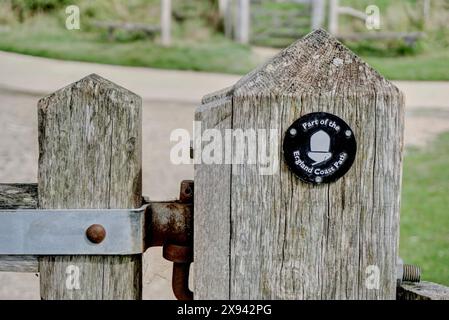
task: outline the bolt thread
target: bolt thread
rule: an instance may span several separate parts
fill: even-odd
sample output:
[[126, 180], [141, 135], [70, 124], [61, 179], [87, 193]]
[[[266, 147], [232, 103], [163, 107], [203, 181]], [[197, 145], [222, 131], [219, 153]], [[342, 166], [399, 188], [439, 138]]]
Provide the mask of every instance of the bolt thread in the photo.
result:
[[403, 267], [403, 274], [402, 281], [415, 282], [420, 282], [420, 275], [421, 271], [419, 267], [414, 265], [404, 264]]

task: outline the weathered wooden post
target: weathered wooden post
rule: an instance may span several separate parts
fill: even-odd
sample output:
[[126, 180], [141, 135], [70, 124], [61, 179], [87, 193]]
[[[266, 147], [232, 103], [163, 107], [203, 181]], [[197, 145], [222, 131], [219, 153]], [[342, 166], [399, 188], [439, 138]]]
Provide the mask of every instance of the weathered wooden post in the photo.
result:
[[235, 0], [228, 0], [224, 2], [224, 17], [223, 21], [224, 25], [224, 32], [226, 37], [231, 39], [233, 36], [234, 31], [235, 27]]
[[317, 29], [322, 27], [325, 17], [325, 13], [326, 1], [324, 0], [315, 0], [311, 2], [312, 6], [312, 10], [311, 28], [312, 30]]
[[329, 20], [328, 24], [329, 32], [335, 36], [336, 36], [338, 32], [338, 28], [339, 8], [339, 4], [338, 0], [330, 0], [329, 5]]
[[[38, 195], [40, 208], [64, 209], [91, 208], [138, 208], [141, 204], [141, 97], [96, 75], [92, 74], [40, 100], [38, 105], [39, 141]], [[42, 299], [141, 299], [142, 265], [141, 254], [128, 256], [63, 256], [41, 257], [39, 265]]]
[[[196, 120], [201, 122], [201, 130], [196, 136], [207, 133], [201, 144], [195, 144], [195, 299], [395, 299], [403, 136], [404, 101], [400, 91], [324, 30], [317, 30], [290, 46], [264, 65], [245, 76], [231, 88], [206, 96], [196, 113]], [[211, 149], [210, 143], [228, 130], [242, 130], [275, 129], [274, 139], [268, 140], [275, 147], [272, 151], [255, 139], [245, 145], [247, 151], [255, 140], [260, 161], [260, 150], [265, 150], [275, 161], [272, 174], [260, 170], [264, 165], [233, 162], [202, 161]], [[232, 157], [241, 152], [240, 146], [232, 142]], [[209, 129], [216, 129], [212, 135]]]
[[237, 9], [238, 14], [238, 18], [236, 32], [236, 38], [239, 43], [246, 44], [249, 42], [250, 16], [250, 0], [238, 0], [238, 11]]
[[171, 0], [161, 0], [161, 41], [162, 45], [167, 46], [171, 45], [171, 17], [172, 13]]

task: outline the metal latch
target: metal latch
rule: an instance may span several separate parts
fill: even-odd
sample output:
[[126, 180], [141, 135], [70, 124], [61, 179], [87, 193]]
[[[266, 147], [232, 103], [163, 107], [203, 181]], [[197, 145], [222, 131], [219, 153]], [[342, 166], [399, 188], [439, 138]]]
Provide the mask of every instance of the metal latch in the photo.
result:
[[150, 213], [151, 221], [149, 224], [151, 228], [147, 234], [148, 239], [147, 243], [147, 247], [158, 246], [163, 246], [163, 257], [168, 260], [173, 262], [172, 281], [172, 286], [173, 292], [178, 300], [193, 300], [193, 293], [188, 289], [190, 264], [193, 262], [193, 217], [194, 182], [190, 180], [186, 180], [181, 182], [179, 201], [171, 202], [150, 203], [151, 215]]
[[178, 299], [189, 300], [193, 298], [193, 294], [188, 287], [188, 281], [190, 265], [193, 259], [193, 181], [186, 180], [181, 182], [180, 196], [178, 201], [152, 202], [144, 199], [142, 207], [137, 209], [84, 209], [0, 210], [0, 255], [30, 255], [34, 256], [45, 255], [125, 255], [140, 254], [145, 252], [147, 248], [155, 246], [163, 246], [163, 257], [173, 262], [173, 278], [172, 283], [174, 294]]

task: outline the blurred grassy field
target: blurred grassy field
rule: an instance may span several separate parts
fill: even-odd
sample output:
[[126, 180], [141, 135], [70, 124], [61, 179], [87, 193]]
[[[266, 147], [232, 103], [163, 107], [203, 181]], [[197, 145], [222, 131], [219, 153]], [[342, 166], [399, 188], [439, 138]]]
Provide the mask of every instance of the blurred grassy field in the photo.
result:
[[21, 26], [10, 31], [0, 34], [0, 50], [8, 51], [51, 58], [131, 66], [137, 66], [170, 69], [231, 73], [239, 74], [251, 70], [256, 64], [252, 56], [250, 48], [233, 42], [218, 35], [207, 40], [193, 43], [188, 41], [177, 41], [170, 47], [164, 47], [146, 39], [111, 41], [107, 40], [106, 34], [86, 32], [70, 31], [59, 27], [56, 19], [42, 19], [32, 24]]
[[[237, 44], [224, 37], [219, 31], [221, 27], [213, 13], [214, 1], [195, 0], [187, 1], [174, 0], [173, 46], [167, 48], [160, 45], [157, 38], [155, 42], [146, 38], [141, 34], [119, 32], [114, 40], [108, 39], [106, 31], [93, 26], [93, 21], [129, 21], [154, 25], [159, 24], [159, 0], [120, 0], [98, 1], [78, 0], [72, 1], [80, 6], [81, 14], [81, 30], [65, 30], [65, 6], [70, 3], [66, 0], [4, 0], [0, 5], [0, 50], [15, 52], [52, 58], [133, 66], [241, 74], [245, 74], [261, 62], [260, 58], [252, 52], [251, 47]], [[375, 44], [371, 42], [349, 44], [350, 48], [389, 79], [418, 80], [449, 80], [449, 31], [440, 30], [411, 48], [398, 41]], [[404, 29], [415, 31], [409, 24], [402, 22], [408, 19], [403, 13], [393, 19], [386, 19], [385, 26], [400, 31]], [[400, 11], [401, 7], [382, 0], [375, 0], [387, 17]], [[342, 31], [358, 31], [365, 26], [361, 21], [342, 19]], [[286, 3], [271, 3], [268, 7], [273, 10], [285, 11]], [[356, 5], [352, 0], [342, 0], [342, 5]], [[400, 0], [410, 7], [416, 1]], [[362, 0], [358, 6], [369, 2]], [[290, 40], [282, 45], [288, 45]]]
[[[262, 61], [252, 53], [250, 46], [240, 45], [218, 35], [199, 42], [177, 41], [169, 48], [161, 46], [145, 39], [139, 39], [132, 41], [108, 41], [105, 36], [92, 33], [82, 33], [75, 31], [69, 31], [58, 27], [48, 28], [49, 24], [57, 24], [47, 18], [45, 22], [41, 21], [28, 26], [22, 26], [11, 31], [0, 33], [0, 50], [8, 51], [51, 58], [132, 66], [139, 66], [168, 69], [188, 70], [242, 74], [249, 72]], [[361, 55], [363, 59], [387, 78], [395, 80], [449, 80], [449, 50], [436, 50], [414, 55], [386, 57], [379, 56]]]
[[389, 79], [394, 80], [413, 80], [434, 81], [449, 80], [449, 50], [436, 50], [438, 51], [422, 53], [416, 56], [392, 57], [385, 57], [361, 56], [366, 62], [372, 66], [384, 76]]
[[445, 133], [430, 145], [422, 149], [407, 149], [404, 161], [402, 201], [401, 205], [400, 254], [404, 262], [419, 265], [422, 269], [422, 279], [429, 281], [449, 285], [449, 160], [449, 133]]

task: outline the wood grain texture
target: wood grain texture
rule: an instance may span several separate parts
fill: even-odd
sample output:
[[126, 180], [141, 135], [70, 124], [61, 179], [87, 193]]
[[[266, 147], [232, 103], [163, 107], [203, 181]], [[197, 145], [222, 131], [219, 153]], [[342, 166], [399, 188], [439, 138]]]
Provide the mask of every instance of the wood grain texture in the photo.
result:
[[[216, 173], [219, 169], [208, 172], [204, 164], [195, 166], [196, 196], [215, 201], [212, 208], [222, 208], [219, 215], [215, 211], [201, 212], [209, 217], [202, 224], [195, 225], [195, 256], [203, 255], [203, 269], [195, 274], [196, 288], [204, 291], [195, 295], [205, 299], [218, 297], [209, 284], [217, 274], [203, 270], [207, 266], [226, 259], [230, 253], [229, 264], [221, 269], [229, 271], [229, 295], [221, 294], [219, 298], [242, 299], [396, 299], [396, 281], [395, 276], [398, 241], [399, 209], [402, 163], [404, 102], [400, 91], [324, 30], [317, 30], [293, 44], [265, 64], [244, 77], [226, 92], [230, 100], [233, 129], [277, 129], [279, 170], [275, 175], [261, 175], [256, 165], [232, 165], [231, 184]], [[301, 182], [288, 168], [283, 159], [282, 148], [283, 134], [290, 124], [300, 117], [311, 112], [326, 112], [334, 114], [346, 121], [353, 130], [357, 141], [358, 149], [353, 166], [346, 175], [334, 183], [315, 186]], [[212, 238], [201, 239], [197, 236], [214, 224], [226, 225], [231, 224], [230, 234], [220, 230]], [[370, 266], [376, 266], [380, 272], [379, 287], [370, 289], [366, 285]], [[214, 109], [213, 96], [209, 96], [207, 104], [199, 108], [197, 112], [223, 113], [223, 105]], [[211, 185], [225, 194], [229, 192], [231, 200], [222, 201], [210, 192]], [[229, 251], [215, 250], [215, 243], [226, 243], [230, 244]], [[228, 221], [222, 213], [229, 204], [231, 212]], [[204, 250], [215, 253], [213, 258], [204, 255]], [[198, 217], [198, 206], [195, 202], [195, 221]]]
[[37, 192], [37, 184], [8, 184], [0, 183], [0, 210], [13, 209], [36, 209], [38, 200]]
[[[39, 208], [132, 208], [139, 207], [141, 203], [141, 138], [141, 98], [133, 93], [96, 75], [92, 74], [40, 100], [38, 104], [39, 139], [39, 167], [38, 171], [39, 193]], [[39, 267], [41, 274], [41, 299], [141, 299], [142, 259], [140, 254], [133, 256], [58, 256], [41, 258]], [[66, 269], [70, 264], [79, 268], [80, 289], [68, 289], [66, 285], [67, 276]]]
[[[230, 214], [230, 195], [231, 169], [230, 165], [212, 164], [195, 164], [195, 188], [202, 191], [194, 194], [194, 249], [194, 299], [229, 299], [229, 254]], [[204, 98], [203, 105], [195, 112], [195, 121], [201, 121], [201, 132], [195, 132], [194, 158], [196, 162], [201, 156], [201, 151], [204, 145], [196, 139], [207, 129], [216, 129], [223, 133], [225, 129], [231, 129], [231, 119], [232, 101], [227, 95], [227, 91], [223, 90]], [[204, 281], [205, 277], [209, 281]], [[209, 99], [213, 101], [208, 103]]]
[[403, 283], [398, 287], [397, 296], [397, 300], [449, 300], [449, 287], [434, 283], [424, 281], [417, 283]]
[[0, 272], [23, 272], [38, 273], [38, 260], [37, 256], [28, 256], [8, 255], [4, 256], [0, 255]]
[[[0, 210], [25, 209], [36, 209], [38, 200], [37, 191], [37, 184], [8, 184], [0, 183]], [[22, 256], [0, 255], [0, 272], [38, 272], [38, 258], [34, 256]]]

